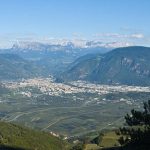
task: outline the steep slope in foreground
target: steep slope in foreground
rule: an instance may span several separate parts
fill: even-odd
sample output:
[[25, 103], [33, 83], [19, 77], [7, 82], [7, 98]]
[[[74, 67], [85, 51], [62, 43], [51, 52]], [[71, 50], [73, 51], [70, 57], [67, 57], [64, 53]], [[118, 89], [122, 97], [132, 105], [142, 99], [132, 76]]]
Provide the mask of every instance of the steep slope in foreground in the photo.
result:
[[78, 62], [76, 61], [74, 66], [70, 68], [64, 73], [63, 73], [61, 77], [64, 81], [69, 80], [85, 80], [98, 83], [107, 84], [117, 84], [138, 85], [150, 85], [150, 48], [137, 46], [132, 47], [118, 48], [111, 51], [103, 55], [96, 55], [93, 57], [86, 59], [84, 58], [81, 62], [81, 58]]
[[62, 141], [59, 139], [53, 136], [48, 133], [40, 132], [41, 131], [36, 131], [26, 128], [13, 124], [12, 123], [0, 122], [0, 149], [14, 149], [31, 150], [63, 150], [65, 149]]

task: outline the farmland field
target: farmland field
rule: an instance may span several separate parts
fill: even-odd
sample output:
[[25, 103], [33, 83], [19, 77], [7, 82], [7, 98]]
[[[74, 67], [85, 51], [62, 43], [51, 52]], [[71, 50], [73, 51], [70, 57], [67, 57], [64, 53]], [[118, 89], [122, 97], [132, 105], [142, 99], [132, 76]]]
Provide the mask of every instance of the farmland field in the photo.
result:
[[[150, 97], [150, 92], [147, 91], [145, 92], [141, 90], [140, 92], [136, 92], [137, 87], [134, 86], [135, 90], [130, 90], [131, 86], [127, 91], [116, 90], [112, 91], [109, 86], [107, 91], [104, 87], [105, 92], [101, 90], [101, 93], [96, 90], [99, 85], [95, 85], [95, 92], [86, 88], [85, 83], [81, 91], [81, 84], [76, 85], [74, 82], [71, 86], [71, 91], [60, 92], [57, 83], [53, 83], [52, 87], [48, 88], [48, 90], [53, 88], [53, 92], [51, 89], [51, 93], [47, 93], [47, 91], [42, 91], [43, 87], [31, 86], [18, 86], [23, 84], [14, 82], [10, 83], [3, 83], [5, 88], [5, 92], [1, 93], [0, 98], [0, 115], [1, 119], [10, 122], [16, 122], [33, 128], [37, 128], [43, 131], [51, 131], [68, 137], [77, 136], [83, 135], [91, 132], [99, 131], [105, 129], [114, 129], [120, 126], [124, 123], [124, 118], [123, 116], [133, 108], [140, 109], [142, 102]], [[61, 86], [63, 90], [66, 85], [68, 89], [69, 84], [65, 84]], [[114, 89], [118, 88], [115, 85]], [[76, 89], [77, 91], [73, 90]]]

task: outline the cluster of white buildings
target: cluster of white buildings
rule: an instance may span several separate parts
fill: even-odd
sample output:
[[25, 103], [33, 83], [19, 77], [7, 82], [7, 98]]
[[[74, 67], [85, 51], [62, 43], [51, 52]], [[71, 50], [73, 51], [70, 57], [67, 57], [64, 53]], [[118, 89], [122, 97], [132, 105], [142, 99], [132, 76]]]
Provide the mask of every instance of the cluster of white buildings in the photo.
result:
[[[40, 91], [41, 92], [45, 94], [58, 96], [59, 95], [65, 94], [82, 93], [96, 93], [100, 95], [109, 93], [120, 92], [150, 92], [150, 87], [131, 86], [123, 85], [108, 85], [94, 84], [83, 81], [77, 81], [66, 83], [58, 83], [54, 82], [53, 78], [32, 78], [34, 79], [29, 79], [16, 82], [17, 81], [11, 82], [5, 82], [4, 84], [6, 88], [13, 89], [17, 89], [29, 87], [35, 87], [39, 89]], [[23, 95], [31, 97], [32, 93], [23, 91], [22, 93]]]

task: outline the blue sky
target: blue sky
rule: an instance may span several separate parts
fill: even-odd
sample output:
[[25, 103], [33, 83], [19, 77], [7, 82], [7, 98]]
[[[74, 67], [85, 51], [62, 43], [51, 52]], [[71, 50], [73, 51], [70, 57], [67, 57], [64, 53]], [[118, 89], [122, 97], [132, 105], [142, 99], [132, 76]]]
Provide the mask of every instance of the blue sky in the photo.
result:
[[62, 38], [77, 38], [94, 39], [98, 39], [108, 41], [119, 41], [132, 42], [138, 45], [150, 45], [150, 16], [150, 1], [148, 0], [1, 0], [0, 3], [0, 48], [8, 44], [13, 42], [17, 39], [32, 37], [37, 38], [35, 37]]

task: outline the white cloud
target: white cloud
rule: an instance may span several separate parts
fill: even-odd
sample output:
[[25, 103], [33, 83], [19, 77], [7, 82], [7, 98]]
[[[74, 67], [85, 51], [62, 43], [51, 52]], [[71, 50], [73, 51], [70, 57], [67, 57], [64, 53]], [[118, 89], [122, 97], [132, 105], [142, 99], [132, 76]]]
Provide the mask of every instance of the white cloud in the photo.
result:
[[131, 38], [137, 39], [141, 39], [145, 37], [144, 34], [140, 33], [128, 34], [112, 33], [101, 33], [99, 34], [95, 34], [94, 37], [107, 38], [112, 38], [116, 39], [120, 38], [125, 39], [130, 39], [128, 38], [132, 39]]
[[140, 33], [136, 33], [138, 34], [134, 34], [130, 35], [131, 38], [142, 39], [144, 38], [144, 35]]
[[134, 44], [133, 43], [125, 42], [110, 42], [112, 43], [107, 43], [106, 42], [105, 47], [112, 48], [124, 47], [133, 46]]

